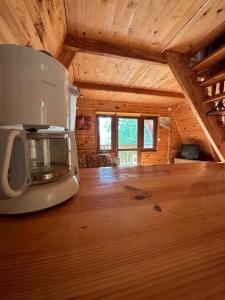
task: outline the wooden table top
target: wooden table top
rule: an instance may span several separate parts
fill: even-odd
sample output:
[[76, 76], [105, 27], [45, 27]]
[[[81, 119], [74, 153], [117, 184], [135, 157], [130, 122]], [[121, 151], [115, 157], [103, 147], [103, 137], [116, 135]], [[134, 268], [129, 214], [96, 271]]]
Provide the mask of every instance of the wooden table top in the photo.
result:
[[199, 164], [157, 165], [148, 167], [85, 169], [81, 171], [80, 191], [78, 196], [56, 207], [42, 212], [20, 216], [0, 216], [0, 299], [7, 299], [116, 299], [192, 299], [225, 299], [225, 164], [201, 163]]

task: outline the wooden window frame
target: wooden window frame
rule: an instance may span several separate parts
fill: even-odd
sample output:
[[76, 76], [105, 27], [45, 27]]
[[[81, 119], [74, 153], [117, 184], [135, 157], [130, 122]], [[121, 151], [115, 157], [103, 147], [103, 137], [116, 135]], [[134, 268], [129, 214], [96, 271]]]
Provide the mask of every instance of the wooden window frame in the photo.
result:
[[[100, 114], [96, 114], [96, 134], [97, 152], [100, 153], [107, 153], [116, 152], [116, 116], [114, 115]], [[111, 149], [106, 149], [104, 150], [100, 149], [100, 143], [99, 126], [99, 118], [102, 117], [111, 117], [112, 122], [111, 123]]]
[[[144, 152], [157, 151], [157, 146], [158, 128], [158, 117], [141, 117], [140, 131], [140, 135], [141, 143], [140, 142], [141, 147], [141, 151]], [[153, 146], [152, 148], [144, 148], [144, 121], [146, 120], [153, 120], [154, 127], [154, 131]]]
[[[96, 114], [96, 134], [97, 152], [100, 153], [111, 153], [113, 152], [118, 153], [118, 151], [125, 151], [134, 150], [140, 152], [144, 152], [157, 151], [157, 147], [158, 125], [158, 117], [152, 116], [144, 116], [140, 117], [132, 116], [118, 116], [110, 114]], [[118, 144], [118, 119], [120, 118], [137, 119], [138, 121], [138, 133], [137, 131], [138, 139], [138, 145], [136, 149], [119, 149]], [[99, 126], [99, 118], [101, 117], [111, 117], [112, 121], [111, 126], [112, 136], [112, 140], [111, 149], [103, 150], [100, 149], [100, 145]], [[144, 148], [144, 121], [146, 120], [153, 120], [154, 124], [154, 134], [153, 147], [151, 148]]]

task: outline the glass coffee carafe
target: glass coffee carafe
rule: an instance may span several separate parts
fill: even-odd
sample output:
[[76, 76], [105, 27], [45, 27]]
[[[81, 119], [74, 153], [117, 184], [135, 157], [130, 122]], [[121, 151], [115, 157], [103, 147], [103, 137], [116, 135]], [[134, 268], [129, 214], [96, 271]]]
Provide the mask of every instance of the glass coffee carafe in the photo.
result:
[[61, 133], [42, 133], [37, 132], [33, 133], [27, 133], [28, 152], [30, 167], [31, 183], [32, 185], [44, 183], [60, 179], [70, 173], [70, 142], [69, 135], [63, 132]]

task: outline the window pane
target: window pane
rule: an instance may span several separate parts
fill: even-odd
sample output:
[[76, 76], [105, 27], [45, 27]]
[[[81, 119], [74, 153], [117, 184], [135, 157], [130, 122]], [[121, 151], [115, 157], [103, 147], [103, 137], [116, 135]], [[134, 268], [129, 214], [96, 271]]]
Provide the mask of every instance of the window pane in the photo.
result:
[[145, 119], [144, 122], [144, 148], [148, 148], [152, 149], [154, 146], [154, 121], [150, 119]]
[[138, 129], [138, 120], [136, 119], [130, 118], [132, 119], [126, 118], [118, 118], [118, 148], [121, 149], [137, 149], [138, 145], [138, 137], [137, 139], [138, 133], [137, 135]]
[[119, 160], [120, 161], [119, 165], [123, 167], [132, 166], [136, 166], [137, 164], [137, 150], [129, 150], [127, 151], [120, 151], [118, 152]]
[[99, 125], [99, 134], [100, 150], [111, 150], [112, 148], [112, 118], [110, 117], [98, 117]]

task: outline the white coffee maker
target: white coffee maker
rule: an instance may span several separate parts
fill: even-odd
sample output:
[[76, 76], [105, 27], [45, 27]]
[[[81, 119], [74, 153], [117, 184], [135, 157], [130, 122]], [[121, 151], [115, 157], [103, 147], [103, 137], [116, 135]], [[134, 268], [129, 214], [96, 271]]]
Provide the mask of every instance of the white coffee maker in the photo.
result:
[[26, 47], [14, 45], [0, 45], [0, 213], [9, 214], [26, 213], [41, 210], [58, 204], [70, 198], [78, 192], [78, 166], [76, 146], [74, 132], [76, 109], [76, 101], [78, 94], [77, 88], [68, 84], [68, 73], [65, 67], [48, 54]]

